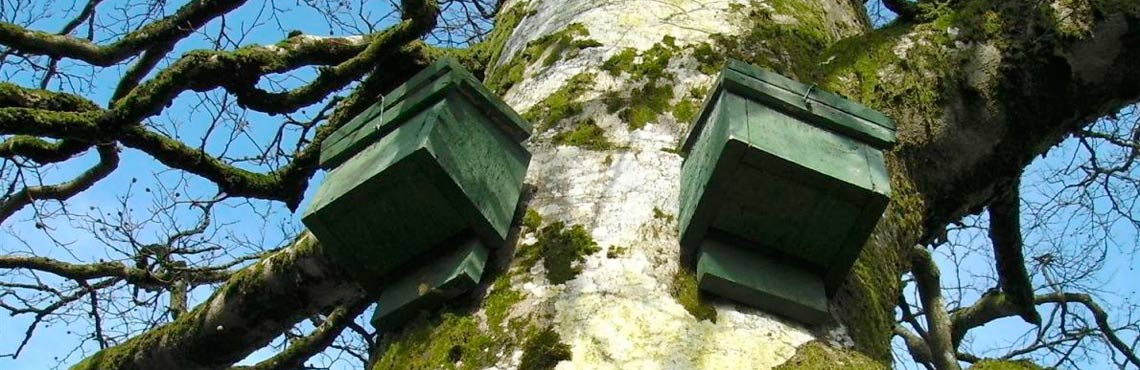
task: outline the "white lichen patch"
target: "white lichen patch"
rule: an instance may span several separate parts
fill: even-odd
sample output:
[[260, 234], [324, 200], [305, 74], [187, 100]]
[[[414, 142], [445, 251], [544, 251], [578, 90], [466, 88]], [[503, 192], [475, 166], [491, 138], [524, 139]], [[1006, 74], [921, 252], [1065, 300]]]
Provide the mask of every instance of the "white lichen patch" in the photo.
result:
[[1092, 9], [1089, 1], [1075, 0], [1055, 0], [1050, 3], [1050, 8], [1054, 11], [1054, 16], [1060, 29], [1067, 33], [1078, 34], [1082, 34], [1090, 31], [1093, 22], [1092, 17]]
[[500, 63], [507, 61], [524, 48], [527, 42], [562, 30], [571, 23], [583, 24], [590, 32], [590, 38], [608, 46], [631, 47], [640, 50], [648, 49], [661, 40], [662, 35], [671, 35], [681, 43], [706, 41], [711, 34], [738, 34], [741, 30], [728, 20], [730, 4], [746, 5], [748, 0], [718, 0], [708, 1], [686, 0], [635, 0], [621, 1], [567, 0], [563, 1], [536, 1], [530, 6], [536, 13], [522, 21], [514, 32], [514, 37], [506, 43]]
[[805, 330], [756, 312], [742, 313], [722, 306], [716, 323], [707, 320], [698, 321], [670, 296], [658, 277], [663, 271], [642, 253], [634, 252], [631, 257], [618, 259], [592, 258], [586, 263], [586, 269], [580, 277], [567, 283], [565, 291], [557, 298], [555, 323], [565, 342], [572, 347], [574, 361], [562, 362], [557, 369], [764, 369], [778, 365], [794, 354], [796, 347], [812, 339], [812, 335]]

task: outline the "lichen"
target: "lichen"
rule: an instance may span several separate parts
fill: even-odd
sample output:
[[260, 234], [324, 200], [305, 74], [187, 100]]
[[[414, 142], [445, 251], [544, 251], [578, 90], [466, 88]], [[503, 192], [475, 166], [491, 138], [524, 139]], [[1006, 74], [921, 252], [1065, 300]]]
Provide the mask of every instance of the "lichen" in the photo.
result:
[[670, 287], [670, 295], [679, 303], [694, 317], [699, 320], [709, 320], [716, 323], [717, 313], [714, 307], [705, 302], [699, 289], [695, 274], [691, 271], [684, 268], [679, 268], [674, 274]]
[[795, 355], [785, 363], [775, 368], [775, 370], [886, 370], [888, 367], [865, 356], [858, 352], [849, 350], [830, 347], [818, 341], [811, 341], [799, 347]]
[[571, 359], [571, 351], [569, 346], [561, 342], [560, 335], [551, 328], [546, 328], [535, 333], [527, 339], [522, 348], [523, 352], [519, 366], [519, 370], [546, 370], [553, 369], [561, 361]]

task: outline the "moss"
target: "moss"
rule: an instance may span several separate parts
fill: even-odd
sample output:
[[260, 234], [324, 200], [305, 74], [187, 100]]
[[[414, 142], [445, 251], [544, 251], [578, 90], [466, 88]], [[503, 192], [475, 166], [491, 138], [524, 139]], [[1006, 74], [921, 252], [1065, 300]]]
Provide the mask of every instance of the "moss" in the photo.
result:
[[703, 297], [699, 290], [695, 274], [693, 272], [683, 268], [679, 268], [673, 277], [670, 288], [670, 294], [675, 299], [693, 316], [699, 320], [709, 320], [716, 323], [717, 314], [716, 309], [707, 303], [703, 302]]
[[552, 127], [563, 120], [582, 113], [582, 103], [578, 99], [593, 86], [595, 75], [591, 73], [581, 73], [569, 79], [561, 88], [545, 98], [523, 114], [523, 118], [536, 124], [537, 131], [543, 131]]
[[491, 289], [491, 294], [485, 299], [483, 305], [487, 319], [488, 327], [493, 330], [497, 330], [501, 329], [509, 315], [511, 306], [523, 299], [522, 293], [512, 288], [511, 283], [512, 274], [503, 274], [497, 277]]
[[699, 108], [699, 104], [697, 100], [686, 98], [675, 104], [672, 113], [675, 119], [681, 123], [690, 124], [696, 118]]
[[901, 247], [919, 239], [923, 229], [925, 206], [917, 192], [901, 172], [888, 159], [888, 167], [892, 176], [892, 197], [883, 221], [879, 223], [854, 265], [844, 284], [838, 291], [832, 306], [840, 322], [846, 325], [857, 350], [884, 365], [891, 363], [891, 346], [892, 330], [894, 323], [894, 308], [901, 290], [901, 274], [908, 268], [900, 253]]
[[99, 110], [100, 106], [81, 96], [67, 93], [53, 92], [48, 90], [27, 88], [7, 82], [0, 82], [0, 107], [10, 107], [31, 108], [62, 112], [86, 112]]
[[488, 88], [500, 95], [504, 94], [510, 87], [522, 80], [525, 71], [526, 63], [522, 58], [517, 57], [509, 63], [500, 66], [499, 62], [506, 43], [517, 27], [527, 16], [532, 15], [533, 11], [527, 10], [529, 2], [524, 1], [515, 3], [510, 8], [502, 10], [496, 15], [495, 26], [486, 39], [473, 47], [476, 52], [485, 59], [488, 72], [484, 81]]
[[580, 224], [568, 228], [562, 221], [549, 224], [539, 231], [538, 240], [535, 244], [524, 250], [521, 258], [525, 261], [536, 261], [541, 258], [546, 271], [547, 280], [554, 284], [561, 284], [574, 278], [581, 272], [581, 266], [575, 265], [584, 261], [586, 256], [598, 252], [600, 249], [589, 234]]
[[[432, 322], [422, 319], [409, 327], [399, 334], [401, 340], [392, 342], [385, 349], [373, 369], [432, 369], [444, 367], [470, 369], [486, 367], [494, 364], [498, 350], [502, 348], [504, 343], [478, 329], [478, 322], [474, 316], [463, 316], [445, 312], [437, 321]], [[461, 362], [463, 366], [455, 366]]]
[[605, 132], [601, 127], [597, 126], [593, 119], [589, 119], [577, 125], [573, 131], [565, 132], [561, 132], [555, 135], [552, 140], [553, 144], [558, 145], [566, 145], [575, 146], [591, 150], [606, 150], [611, 149], [615, 146], [605, 137]]
[[522, 223], [525, 228], [530, 231], [537, 231], [542, 223], [542, 216], [536, 211], [534, 209], [528, 208], [525, 213]]
[[603, 63], [602, 69], [615, 76], [627, 74], [631, 81], [640, 84], [626, 96], [619, 92], [609, 92], [603, 97], [608, 113], [617, 113], [622, 120], [626, 122], [631, 130], [637, 130], [654, 121], [662, 114], [673, 112], [671, 102], [674, 97], [672, 84], [675, 76], [666, 70], [669, 63], [681, 50], [672, 36], [664, 36], [662, 40], [643, 52], [637, 53], [634, 49], [626, 48]]
[[374, 369], [437, 369], [441, 368], [464, 369], [480, 369], [492, 366], [504, 350], [517, 346], [529, 329], [523, 325], [527, 318], [519, 318], [508, 323], [510, 308], [522, 300], [523, 294], [511, 287], [511, 278], [517, 274], [517, 269], [498, 276], [480, 305], [486, 317], [486, 327], [480, 325], [479, 317], [469, 314], [475, 310], [471, 307], [452, 307], [439, 315], [423, 316], [411, 322], [398, 332], [386, 333], [381, 343], [382, 349]]
[[969, 367], [969, 370], [1044, 370], [1044, 368], [1027, 360], [998, 360], [986, 359], [978, 362]]
[[665, 212], [657, 207], [654, 207], [653, 210], [654, 218], [660, 220], [670, 223], [674, 221], [675, 217], [674, 215]]
[[628, 71], [632, 70], [633, 62], [637, 55], [636, 49], [630, 48], [622, 48], [622, 51], [614, 55], [605, 61], [601, 68], [613, 76], [619, 76], [624, 71]]
[[579, 39], [579, 37], [584, 37], [589, 36], [589, 31], [585, 26], [579, 23], [574, 23], [569, 25], [561, 31], [541, 37], [529, 43], [525, 53], [532, 56], [545, 55], [541, 65], [544, 67], [549, 67], [559, 60], [567, 58], [573, 58], [578, 54], [579, 50], [591, 47], [603, 46], [596, 41], [588, 39]]
[[723, 68], [726, 58], [724, 54], [718, 51], [709, 43], [701, 43], [692, 48], [693, 52], [693, 57], [698, 61], [698, 70], [703, 73], [709, 75], [716, 75]]
[[615, 245], [611, 246], [607, 249], [606, 256], [608, 258], [616, 258], [620, 257], [627, 256], [629, 252], [629, 247], [623, 246], [619, 246]]
[[[590, 34], [587, 28], [579, 23], [573, 23], [558, 32], [541, 37], [528, 43], [526, 47], [505, 64], [495, 68], [486, 81], [488, 87], [498, 94], [503, 94], [511, 87], [523, 79], [527, 67], [537, 62], [544, 67], [548, 67], [560, 60], [573, 58], [583, 49], [602, 46], [599, 42], [586, 38]], [[522, 21], [518, 13], [531, 14], [522, 10], [526, 5], [516, 5], [510, 9], [519, 12], [509, 15], [506, 19]], [[507, 35], [517, 27], [517, 23], [505, 28]], [[495, 29], [501, 29], [497, 23]]]
[[637, 97], [627, 109], [628, 114], [624, 115], [619, 114], [622, 118], [626, 120], [631, 130], [635, 130], [643, 127], [649, 122], [655, 120], [658, 115], [669, 112], [671, 107], [670, 102], [674, 96], [672, 86], [659, 79], [654, 79], [643, 86], [633, 90], [631, 97]]
[[843, 349], [832, 348], [818, 341], [811, 341], [798, 348], [796, 354], [789, 360], [774, 370], [883, 370], [887, 370], [888, 367], [857, 352]]
[[561, 342], [559, 334], [550, 328], [541, 330], [529, 337], [522, 347], [523, 353], [520, 361], [519, 370], [545, 370], [552, 369], [561, 361], [571, 359], [571, 352], [569, 346]]
[[[812, 3], [790, 0], [775, 1], [763, 3], [753, 0], [751, 6], [738, 8], [738, 14], [749, 25], [748, 32], [740, 35], [712, 34], [713, 43], [723, 56], [716, 57], [712, 47], [698, 52], [702, 72], [722, 69], [724, 57], [730, 57], [751, 63], [803, 81], [815, 67], [823, 50], [836, 41], [837, 37], [830, 32], [824, 19], [826, 12], [816, 8]], [[795, 22], [790, 24], [776, 20], [777, 15], [794, 17]]]

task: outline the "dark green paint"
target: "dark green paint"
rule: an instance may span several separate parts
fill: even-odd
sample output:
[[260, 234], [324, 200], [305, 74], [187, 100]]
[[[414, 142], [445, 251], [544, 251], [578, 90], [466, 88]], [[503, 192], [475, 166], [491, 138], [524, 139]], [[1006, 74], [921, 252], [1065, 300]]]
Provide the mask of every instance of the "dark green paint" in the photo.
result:
[[[520, 141], [529, 136], [529, 124], [519, 120], [505, 129], [501, 118], [518, 116], [505, 105], [490, 108], [475, 102], [466, 84], [478, 84], [472, 80], [445, 77], [449, 75], [469, 75], [453, 62], [445, 61], [425, 70], [393, 93], [398, 96], [420, 96], [427, 90], [433, 97], [422, 104], [411, 98], [394, 103], [419, 107], [413, 113], [385, 115], [382, 121], [377, 116], [354, 124], [358, 129], [342, 136], [339, 143], [322, 149], [331, 151], [332, 169], [314, 197], [303, 219], [304, 223], [325, 246], [328, 253], [360, 281], [371, 282], [370, 289], [382, 288], [384, 283], [451, 251], [457, 242], [472, 235], [487, 247], [495, 248], [503, 244], [518, 202], [530, 156]], [[365, 118], [375, 113], [367, 111], [360, 115]], [[468, 81], [461, 83], [442, 83], [438, 81]]]
[[447, 301], [470, 290], [479, 283], [488, 257], [488, 250], [475, 238], [467, 238], [460, 246], [423, 267], [402, 277], [398, 280], [385, 286], [379, 295], [379, 303], [372, 319], [372, 325], [381, 330], [391, 330], [398, 327], [421, 311], [435, 309]]
[[471, 106], [517, 143], [529, 137], [532, 131], [531, 124], [522, 118], [453, 59], [444, 58], [421, 71], [402, 85], [393, 90], [363, 112], [332, 133], [323, 143], [320, 160], [322, 168], [331, 169], [339, 165], [372, 143], [409, 121], [409, 117], [416, 115], [449, 96], [461, 96], [465, 98], [464, 104]]
[[[688, 155], [683, 163], [679, 221], [682, 247], [688, 256], [696, 256], [698, 265], [712, 261], [708, 253], [696, 251], [712, 237], [735, 248], [754, 251], [780, 261], [781, 271], [770, 268], [774, 264], [757, 262], [759, 267], [717, 270], [707, 275], [713, 280], [701, 281], [702, 288], [718, 289], [738, 300], [751, 303], [760, 300], [789, 300], [769, 285], [746, 283], [760, 281], [762, 276], [796, 275], [782, 270], [793, 269], [815, 277], [821, 283], [820, 297], [832, 295], [845, 277], [884, 210], [891, 192], [883, 151], [894, 145], [894, 124], [883, 115], [838, 96], [737, 61], [730, 61], [681, 149]], [[772, 306], [781, 309], [794, 306], [791, 302]]]
[[756, 252], [712, 240], [706, 240], [700, 248], [697, 263], [697, 281], [701, 290], [734, 300], [808, 324], [818, 324], [830, 319], [827, 309], [827, 300], [823, 282], [819, 276]]

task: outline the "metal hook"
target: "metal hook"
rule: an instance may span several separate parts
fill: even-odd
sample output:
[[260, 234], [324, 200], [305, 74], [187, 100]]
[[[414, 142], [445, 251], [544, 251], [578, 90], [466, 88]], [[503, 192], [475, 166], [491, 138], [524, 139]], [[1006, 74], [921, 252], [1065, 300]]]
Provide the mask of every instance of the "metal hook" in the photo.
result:
[[380, 105], [380, 109], [379, 118], [375, 127], [378, 131], [383, 124], [383, 120], [386, 107], [385, 98], [386, 98], [384, 94], [379, 94], [381, 99]]
[[805, 106], [806, 107], [810, 109], [811, 107], [811, 103], [809, 99], [809, 97], [815, 86], [814, 84], [813, 84], [809, 86], [802, 98], [803, 102]]

